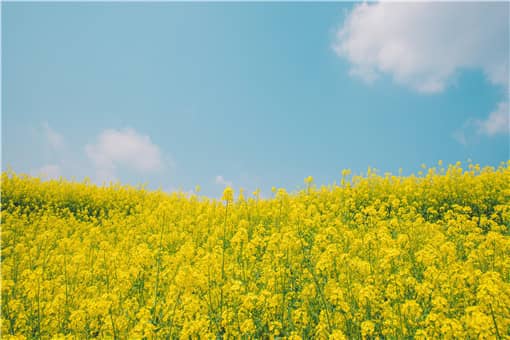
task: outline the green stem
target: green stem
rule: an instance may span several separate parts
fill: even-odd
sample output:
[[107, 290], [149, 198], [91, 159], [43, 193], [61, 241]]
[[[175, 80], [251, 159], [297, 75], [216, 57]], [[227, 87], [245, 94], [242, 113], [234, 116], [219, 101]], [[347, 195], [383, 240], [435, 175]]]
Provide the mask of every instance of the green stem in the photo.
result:
[[[225, 217], [223, 231], [222, 253], [222, 257], [221, 278], [220, 299], [220, 328], [221, 326], [221, 322], [223, 314], [223, 304], [224, 294], [223, 290], [225, 278], [225, 261], [226, 239], [226, 227], [227, 223], [228, 211], [229, 202], [227, 200], [225, 210]], [[221, 327], [220, 329], [220, 336], [222, 336]]]
[[40, 278], [38, 278], [37, 281], [37, 313], [38, 331], [38, 338], [41, 339], [41, 319], [40, 300]]
[[492, 305], [493, 304], [489, 304], [491, 312], [492, 319], [495, 327], [496, 335], [497, 339], [502, 339], [500, 333], [499, 335], [499, 331], [497, 323], [495, 318], [494, 311]]

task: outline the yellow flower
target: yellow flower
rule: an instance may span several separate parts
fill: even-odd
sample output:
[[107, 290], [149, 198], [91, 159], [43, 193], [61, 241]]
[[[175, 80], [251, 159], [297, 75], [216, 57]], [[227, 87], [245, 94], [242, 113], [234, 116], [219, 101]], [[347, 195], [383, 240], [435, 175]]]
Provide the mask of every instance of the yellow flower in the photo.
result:
[[223, 192], [222, 199], [224, 201], [228, 203], [229, 202], [233, 202], [234, 194], [233, 189], [230, 187], [226, 187]]
[[256, 328], [254, 323], [252, 319], [247, 319], [242, 323], [240, 328], [243, 335], [248, 335], [253, 334], [256, 330]]
[[294, 192], [276, 188], [270, 198], [261, 198], [259, 189], [248, 199], [240, 189], [238, 203], [234, 204], [234, 189], [226, 188], [220, 200], [179, 193], [170, 194], [117, 184], [98, 187], [89, 182], [48, 181], [8, 172], [2, 174], [2, 318], [0, 331], [6, 339], [45, 338], [251, 338], [286, 337], [290, 339], [397, 338], [405, 337], [423, 339], [504, 338], [510, 326], [510, 287], [507, 280], [510, 269], [510, 238], [507, 231], [510, 220], [510, 162], [504, 162], [497, 168], [468, 164], [468, 171], [455, 164], [439, 170], [423, 169], [424, 177], [381, 176], [372, 168], [368, 177], [354, 176], [349, 183], [314, 188], [312, 176], [306, 179], [307, 189]]
[[362, 336], [365, 338], [373, 335], [375, 330], [375, 325], [372, 321], [368, 320], [363, 322], [362, 321], [361, 328]]

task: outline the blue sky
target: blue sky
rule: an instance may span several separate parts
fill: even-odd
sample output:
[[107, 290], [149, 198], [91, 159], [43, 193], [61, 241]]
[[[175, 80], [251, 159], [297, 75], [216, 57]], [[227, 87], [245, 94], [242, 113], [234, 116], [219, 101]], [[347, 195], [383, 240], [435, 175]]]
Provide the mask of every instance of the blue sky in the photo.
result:
[[131, 184], [146, 183], [152, 188], [192, 190], [198, 184], [204, 194], [218, 196], [226, 184], [270, 194], [271, 185], [294, 190], [311, 174], [319, 185], [334, 182], [345, 167], [363, 173], [370, 166], [395, 173], [402, 167], [406, 174], [418, 171], [421, 164], [434, 165], [440, 159], [447, 163], [471, 159], [478, 164], [495, 166], [509, 159], [508, 94], [508, 3], [391, 4], [327, 3], [2, 3], [2, 167], [24, 173], [81, 179], [86, 175], [96, 182], [112, 179]]

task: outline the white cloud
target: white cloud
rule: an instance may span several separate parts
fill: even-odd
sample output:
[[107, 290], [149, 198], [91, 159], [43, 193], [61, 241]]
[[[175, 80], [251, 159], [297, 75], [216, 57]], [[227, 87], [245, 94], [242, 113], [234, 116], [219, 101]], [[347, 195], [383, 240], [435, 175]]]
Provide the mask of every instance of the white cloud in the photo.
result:
[[409, 3], [390, 3], [385, 2], [372, 4], [363, 3], [355, 6], [337, 33], [333, 48], [338, 55], [347, 59], [351, 64], [351, 74], [372, 83], [380, 74], [390, 74], [396, 82], [410, 87], [417, 91], [425, 93], [435, 93], [443, 91], [449, 84], [457, 71], [461, 69], [481, 69], [491, 83], [508, 87], [509, 60], [508, 3], [447, 3], [431, 2]]
[[486, 120], [482, 120], [470, 118], [466, 121], [464, 123], [461, 128], [457, 129], [451, 136], [459, 143], [465, 146], [478, 143], [481, 137], [486, 136], [492, 136], [500, 134], [510, 134], [510, 121], [509, 104], [506, 100], [502, 102], [498, 103], [497, 107], [489, 116]]
[[61, 150], [63, 149], [65, 145], [63, 136], [54, 130], [49, 126], [48, 122], [44, 122], [42, 125], [44, 135], [47, 142], [51, 149], [55, 151], [56, 150]]
[[223, 176], [219, 175], [215, 177], [215, 183], [223, 186], [228, 187], [226, 186], [232, 187], [233, 184], [232, 181], [226, 180]]
[[484, 121], [478, 121], [477, 124], [479, 129], [478, 132], [490, 136], [498, 134], [510, 133], [510, 118], [509, 107], [508, 102], [500, 102], [496, 110], [490, 113], [489, 117]]
[[47, 164], [38, 169], [31, 171], [32, 176], [38, 176], [45, 179], [56, 179], [60, 177], [62, 175], [60, 166], [55, 164]]
[[63, 176], [63, 167], [62, 167], [64, 155], [67, 153], [64, 137], [50, 126], [48, 122], [43, 122], [40, 126], [40, 130], [36, 132], [43, 138], [36, 141], [37, 145], [43, 147], [39, 150], [42, 151], [43, 166], [33, 169], [29, 171], [31, 175], [45, 179], [56, 179]]
[[116, 170], [119, 166], [131, 169], [141, 173], [145, 173], [154, 172], [162, 169], [163, 163], [160, 148], [152, 142], [149, 136], [139, 134], [134, 130], [129, 128], [121, 130], [110, 129], [104, 130], [93, 144], [86, 144], [85, 151], [88, 159], [91, 160], [96, 168], [96, 173], [98, 180], [103, 181], [116, 180]]
[[466, 145], [468, 144], [466, 136], [466, 133], [464, 129], [459, 129], [455, 131], [454, 131], [452, 135], [452, 136], [459, 144]]

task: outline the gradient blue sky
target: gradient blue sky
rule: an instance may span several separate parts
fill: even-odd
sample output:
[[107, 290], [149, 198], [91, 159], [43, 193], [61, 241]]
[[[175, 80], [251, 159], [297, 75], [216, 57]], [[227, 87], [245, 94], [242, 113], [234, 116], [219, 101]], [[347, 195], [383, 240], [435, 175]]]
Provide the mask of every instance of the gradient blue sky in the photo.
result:
[[[268, 194], [272, 185], [292, 190], [302, 185], [304, 177], [312, 175], [320, 185], [337, 181], [343, 168], [363, 173], [369, 165], [383, 171], [416, 173], [422, 163], [433, 166], [440, 159], [448, 163], [470, 159], [483, 165], [496, 165], [509, 159], [508, 104], [508, 61], [508, 25], [484, 24], [508, 19], [508, 3], [493, 4], [486, 12], [474, 7], [464, 21], [447, 23], [449, 13], [464, 13], [454, 7], [436, 8], [430, 4], [409, 11], [418, 18], [414, 27], [399, 33], [398, 23], [386, 32], [376, 16], [383, 8], [350, 3], [10, 3], [2, 2], [2, 168], [12, 167], [17, 172], [81, 178], [88, 176], [97, 181], [114, 178], [129, 184], [146, 183], [152, 188], [192, 190], [198, 184], [205, 194], [218, 196], [226, 183], [252, 190], [258, 187]], [[395, 23], [410, 15], [407, 8], [390, 9], [385, 20]], [[443, 23], [420, 25], [420, 15], [442, 12]], [[397, 41], [406, 48], [390, 54], [391, 41]], [[445, 52], [445, 47], [458, 40], [469, 42]], [[404, 60], [414, 49], [426, 51]], [[441, 30], [451, 33], [450, 41], [436, 38], [447, 36]], [[463, 25], [477, 32], [460, 31]], [[494, 55], [490, 43], [501, 53]], [[405, 45], [407, 39], [417, 45]]]

